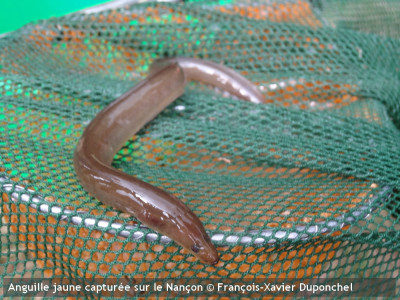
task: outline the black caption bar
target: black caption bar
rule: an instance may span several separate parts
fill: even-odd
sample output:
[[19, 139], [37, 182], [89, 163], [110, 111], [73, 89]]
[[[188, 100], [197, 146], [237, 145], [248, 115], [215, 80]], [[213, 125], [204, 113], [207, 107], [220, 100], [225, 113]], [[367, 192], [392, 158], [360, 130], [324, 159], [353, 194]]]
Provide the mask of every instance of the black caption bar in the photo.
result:
[[3, 290], [4, 296], [40, 296], [44, 297], [55, 296], [82, 296], [90, 294], [96, 297], [112, 297], [116, 298], [146, 296], [172, 297], [193, 296], [245, 296], [258, 298], [266, 296], [307, 297], [317, 296], [332, 297], [394, 297], [396, 290], [396, 279], [370, 278], [351, 278], [297, 279], [279, 279], [257, 278], [248, 279], [208, 278], [147, 279], [125, 278], [118, 279], [114, 278], [97, 279], [51, 278], [42, 279], [38, 278], [33, 279], [21, 278], [3, 278]]

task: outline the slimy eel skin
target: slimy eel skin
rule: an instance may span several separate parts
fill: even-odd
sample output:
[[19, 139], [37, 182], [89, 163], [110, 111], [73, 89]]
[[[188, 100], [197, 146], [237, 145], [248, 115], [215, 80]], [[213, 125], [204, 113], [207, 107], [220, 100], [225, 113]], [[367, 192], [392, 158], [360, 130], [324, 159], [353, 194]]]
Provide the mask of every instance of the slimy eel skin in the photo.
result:
[[260, 103], [264, 102], [264, 97], [255, 85], [235, 71], [222, 65], [209, 61], [199, 59], [180, 57], [175, 57], [159, 60], [152, 64], [150, 68], [150, 74], [152, 74], [169, 64], [177, 63], [184, 71], [187, 82], [192, 80], [197, 81], [214, 86], [231, 94], [241, 99], [255, 103]]
[[143, 224], [156, 231], [169, 237], [177, 243], [190, 251], [204, 263], [209, 264], [216, 264], [218, 260], [218, 254], [198, 217], [178, 198], [161, 189], [116, 169], [110, 166], [115, 155], [129, 138], [138, 132], [143, 126], [154, 118], [171, 103], [183, 94], [187, 80], [198, 80], [227, 91], [242, 99], [258, 103], [263, 102], [263, 96], [251, 82], [232, 70], [219, 64], [192, 58], [173, 58], [154, 62], [151, 68], [151, 75], [111, 103], [96, 116], [85, 129], [74, 152], [74, 165], [77, 176], [84, 189], [104, 204], [109, 205], [118, 210], [131, 214]]

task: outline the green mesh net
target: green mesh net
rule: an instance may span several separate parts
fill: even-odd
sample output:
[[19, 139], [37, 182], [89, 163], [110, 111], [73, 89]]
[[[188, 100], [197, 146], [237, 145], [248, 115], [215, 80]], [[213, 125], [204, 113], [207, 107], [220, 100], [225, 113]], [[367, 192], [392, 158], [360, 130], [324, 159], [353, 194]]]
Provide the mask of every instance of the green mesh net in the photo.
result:
[[[0, 38], [0, 139], [1, 239], [0, 273], [11, 277], [46, 278], [69, 276], [75, 278], [282, 278], [376, 278], [395, 279], [399, 297], [400, 133], [400, 29], [400, 7], [398, 1], [313, 1], [299, 0], [263, 1], [234, 0], [230, 1], [189, 1], [177, 3], [136, 3], [115, 9], [94, 9], [30, 24]], [[102, 204], [83, 190], [76, 177], [72, 163], [73, 151], [84, 128], [102, 108], [148, 75], [149, 65], [159, 57], [186, 56], [216, 61], [236, 70], [257, 85], [267, 100], [261, 105], [245, 102], [198, 83], [190, 83], [181, 97], [125, 144], [114, 159], [113, 166], [162, 188], [179, 197], [199, 216], [220, 254], [220, 262], [214, 266], [205, 265], [175, 243], [144, 227], [133, 218]]]

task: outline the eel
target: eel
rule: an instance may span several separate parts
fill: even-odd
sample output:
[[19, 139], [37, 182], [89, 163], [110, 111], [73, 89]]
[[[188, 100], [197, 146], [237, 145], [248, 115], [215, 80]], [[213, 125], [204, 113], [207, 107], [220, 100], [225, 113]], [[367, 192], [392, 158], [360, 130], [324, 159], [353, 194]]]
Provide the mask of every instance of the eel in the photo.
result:
[[112, 102], [98, 114], [94, 118], [85, 129], [78, 143], [74, 153], [74, 167], [78, 178], [83, 188], [101, 202], [114, 208], [132, 215], [143, 224], [159, 233], [169, 237], [178, 244], [188, 250], [205, 264], [216, 264], [219, 259], [217, 251], [199, 219], [180, 199], [161, 189], [112, 167], [111, 164], [114, 157], [128, 139], [138, 132], [142, 127], [154, 118], [171, 103], [183, 94], [185, 86], [188, 80], [198, 80], [228, 91], [242, 99], [256, 103], [263, 103], [263, 96], [252, 83], [231, 69], [215, 63], [198, 59], [181, 57], [156, 61], [150, 68], [150, 75], [137, 85]]

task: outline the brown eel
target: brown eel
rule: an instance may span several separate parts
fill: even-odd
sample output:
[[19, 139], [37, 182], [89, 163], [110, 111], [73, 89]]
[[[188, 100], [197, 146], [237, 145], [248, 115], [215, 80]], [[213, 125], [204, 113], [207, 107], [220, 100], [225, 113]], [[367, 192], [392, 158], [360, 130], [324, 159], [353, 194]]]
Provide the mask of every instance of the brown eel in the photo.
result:
[[116, 169], [111, 166], [112, 160], [123, 144], [183, 93], [187, 80], [194, 80], [201, 81], [227, 91], [242, 99], [256, 103], [263, 102], [263, 96], [253, 84], [233, 70], [215, 63], [198, 59], [188, 58], [174, 58], [157, 61], [152, 65], [150, 75], [140, 83], [111, 103], [97, 115], [85, 129], [79, 141], [74, 154], [74, 166], [79, 180], [84, 189], [103, 203], [134, 216], [142, 223], [152, 229], [170, 238], [183, 247], [189, 250], [205, 264], [216, 264], [218, 260], [218, 254], [198, 217], [178, 198], [161, 189]]

